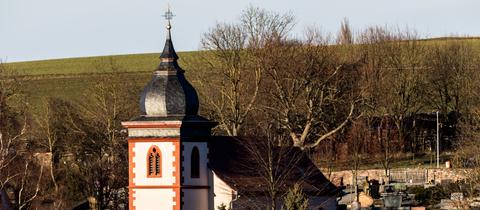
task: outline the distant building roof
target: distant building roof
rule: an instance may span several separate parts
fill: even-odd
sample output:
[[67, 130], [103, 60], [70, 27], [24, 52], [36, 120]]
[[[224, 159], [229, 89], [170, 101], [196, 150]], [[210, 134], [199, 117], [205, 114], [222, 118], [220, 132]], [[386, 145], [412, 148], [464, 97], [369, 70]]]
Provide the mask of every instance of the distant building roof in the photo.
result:
[[[266, 171], [262, 170], [262, 164], [260, 160], [266, 160], [268, 152], [260, 139], [231, 137], [220, 137], [216, 136], [211, 138], [209, 145], [210, 166], [217, 176], [230, 186], [241, 194], [263, 193], [267, 191], [267, 177], [261, 174]], [[296, 183], [299, 183], [307, 194], [319, 196], [333, 196], [339, 193], [339, 189], [327, 179], [311, 160], [305, 152], [295, 147], [283, 147], [273, 146], [271, 155], [276, 163], [274, 164], [276, 173], [280, 176], [285, 176], [277, 187], [279, 187], [281, 191], [285, 192]]]

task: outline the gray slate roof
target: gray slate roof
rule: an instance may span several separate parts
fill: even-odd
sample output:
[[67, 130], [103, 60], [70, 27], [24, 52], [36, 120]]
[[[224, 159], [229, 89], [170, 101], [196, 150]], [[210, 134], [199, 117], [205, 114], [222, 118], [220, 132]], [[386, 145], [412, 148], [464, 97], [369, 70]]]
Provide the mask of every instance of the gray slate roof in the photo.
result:
[[[241, 138], [235, 137], [217, 136], [213, 136], [209, 142], [209, 155], [210, 167], [217, 175], [221, 179], [241, 194], [264, 194], [268, 188], [266, 177], [262, 174], [266, 171], [262, 169], [262, 164], [259, 160], [259, 154], [265, 158], [267, 153], [266, 148], [262, 145], [264, 140], [258, 137], [245, 137]], [[275, 147], [273, 151], [276, 163], [274, 167], [279, 176], [285, 176], [282, 181], [278, 186], [281, 191], [285, 192], [296, 183], [300, 183], [305, 192], [310, 195], [321, 196], [336, 196], [341, 190], [329, 181], [310, 159], [305, 152], [298, 148], [290, 147], [289, 148]]]

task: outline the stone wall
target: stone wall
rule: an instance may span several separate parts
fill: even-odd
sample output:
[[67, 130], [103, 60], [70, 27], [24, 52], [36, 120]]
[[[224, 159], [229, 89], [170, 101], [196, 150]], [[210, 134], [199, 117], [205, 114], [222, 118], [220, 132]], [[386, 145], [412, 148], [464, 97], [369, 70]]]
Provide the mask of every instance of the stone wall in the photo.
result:
[[[465, 179], [467, 172], [468, 174], [469, 169], [434, 169], [412, 168], [404, 168], [400, 169], [392, 169], [398, 171], [404, 171], [408, 173], [410, 172], [421, 173], [425, 173], [428, 181], [433, 180], [438, 183], [444, 180], [449, 180], [456, 181], [460, 180]], [[331, 173], [330, 177], [326, 173], [327, 178], [336, 185], [340, 185], [341, 180], [343, 176], [343, 181], [344, 185], [348, 185], [352, 184], [352, 171], [348, 170], [346, 171], [337, 171]], [[378, 180], [382, 180], [380, 179], [386, 180], [385, 175], [385, 171], [382, 169], [373, 169], [369, 170], [358, 170], [358, 178], [368, 176], [369, 180], [373, 179]]]

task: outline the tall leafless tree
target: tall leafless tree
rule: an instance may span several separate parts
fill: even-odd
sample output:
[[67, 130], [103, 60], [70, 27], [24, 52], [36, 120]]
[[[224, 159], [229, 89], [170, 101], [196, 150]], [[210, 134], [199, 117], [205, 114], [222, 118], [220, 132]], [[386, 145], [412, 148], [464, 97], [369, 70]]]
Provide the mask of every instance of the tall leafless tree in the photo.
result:
[[362, 150], [365, 146], [365, 145], [369, 137], [368, 118], [366, 122], [362, 119], [353, 122], [351, 128], [348, 132], [347, 137], [349, 144], [350, 164], [351, 169], [352, 173], [352, 182], [354, 189], [355, 195], [355, 199], [357, 202], [359, 198], [358, 189], [358, 171], [360, 167], [362, 160], [362, 155], [363, 151]]
[[[252, 68], [246, 48], [246, 34], [239, 25], [223, 24], [219, 24], [203, 37], [203, 42], [204, 48], [209, 50], [207, 60], [211, 75], [201, 79], [201, 84], [204, 90], [209, 91], [202, 94], [203, 97], [208, 106], [211, 107], [211, 111], [219, 123], [220, 128], [228, 135], [238, 135], [249, 113], [254, 109], [254, 105], [257, 98], [259, 85], [261, 80], [261, 72], [256, 68]], [[253, 78], [253, 84], [248, 80]]]
[[220, 128], [228, 135], [235, 136], [240, 134], [248, 117], [256, 107], [256, 103], [260, 93], [260, 87], [263, 76], [261, 65], [256, 55], [258, 49], [263, 47], [267, 40], [286, 36], [293, 26], [294, 22], [294, 17], [288, 14], [283, 14], [271, 12], [254, 7], [249, 7], [241, 14], [240, 23], [231, 24], [225, 23], [218, 24], [203, 36], [202, 43], [203, 48], [207, 50], [205, 60], [207, 62], [208, 74], [199, 81], [205, 91], [202, 95], [205, 101], [214, 117], [219, 123]]
[[[26, 112], [26, 105], [20, 96], [19, 87], [19, 83], [16, 79], [15, 75], [9, 70], [5, 64], [0, 63], [0, 190], [1, 204], [2, 208], [11, 209], [27, 209], [41, 192], [41, 180], [43, 173], [43, 166], [36, 167], [35, 160], [30, 151], [26, 150], [28, 143], [28, 131], [29, 127]], [[13, 205], [10, 204], [9, 200], [14, 200]], [[7, 191], [14, 192], [8, 194]], [[14, 196], [9, 198], [9, 194]]]
[[335, 56], [335, 49], [329, 46], [329, 41], [317, 33], [310, 33], [305, 42], [296, 40], [273, 40], [263, 49], [262, 62], [268, 86], [267, 92], [271, 101], [264, 107], [272, 113], [272, 118], [277, 119], [280, 126], [288, 133], [294, 146], [306, 149], [315, 147], [322, 141], [331, 137], [345, 127], [350, 120], [355, 114], [354, 109], [358, 99], [356, 92], [356, 83], [354, 79], [357, 73], [357, 64], [338, 62]]
[[247, 34], [248, 38], [248, 46], [251, 48], [260, 48], [266, 45], [270, 40], [279, 38], [283, 38], [287, 37], [290, 32], [293, 28], [295, 24], [295, 18], [292, 14], [288, 13], [279, 13], [265, 10], [258, 7], [248, 6], [242, 13], [240, 19], [242, 27]]
[[[121, 122], [128, 119], [137, 113], [136, 92], [133, 84], [120, 74], [116, 75], [106, 75], [91, 89], [85, 93], [89, 96], [84, 102], [80, 104], [80, 112], [85, 124], [81, 125], [79, 132], [84, 132], [84, 141], [82, 145], [80, 160], [80, 173], [85, 176], [89, 195], [96, 198], [96, 202], [100, 209], [120, 208], [120, 204], [126, 205], [126, 192], [124, 187], [128, 185], [127, 180], [128, 161], [127, 156], [126, 132], [122, 132]], [[124, 85], [128, 83], [131, 85]]]
[[426, 49], [424, 44], [419, 41], [418, 35], [413, 31], [407, 29], [394, 31], [384, 27], [370, 27], [361, 34], [360, 42], [362, 45], [366, 64], [364, 68], [366, 77], [365, 90], [370, 108], [370, 115], [382, 116], [386, 115], [390, 116], [396, 126], [399, 139], [403, 150], [407, 149], [409, 136], [407, 121], [425, 107], [426, 93], [426, 86], [425, 82], [426, 72], [425, 60], [426, 56]]
[[55, 167], [55, 155], [58, 145], [58, 136], [56, 132], [55, 123], [54, 125], [55, 120], [51, 118], [55, 117], [52, 112], [52, 104], [49, 99], [44, 99], [43, 103], [44, 109], [41, 113], [37, 118], [37, 124], [40, 128], [42, 135], [40, 143], [42, 147], [46, 149], [46, 150], [50, 155], [50, 161], [49, 159], [50, 168], [49, 166], [50, 177], [53, 184], [55, 193], [58, 193], [58, 185], [56, 180]]
[[431, 91], [430, 103], [434, 109], [441, 111], [443, 113], [455, 112], [460, 114], [468, 105], [468, 95], [472, 86], [472, 81], [476, 80], [475, 66], [478, 61], [478, 56], [472, 47], [466, 43], [456, 40], [448, 40], [444, 41], [440, 41], [429, 48], [429, 52], [426, 60], [429, 68], [428, 78], [426, 78]]
[[401, 143], [402, 150], [409, 150], [410, 145], [408, 141], [411, 137], [409, 132], [407, 131], [408, 127], [407, 123], [410, 118], [415, 116], [425, 105], [426, 96], [425, 75], [426, 69], [425, 64], [426, 50], [425, 46], [418, 39], [418, 35], [414, 32], [406, 30], [398, 32], [390, 36], [391, 40], [384, 42], [386, 62], [385, 71], [387, 71], [383, 78], [384, 86], [388, 91], [384, 97], [383, 106], [384, 111], [392, 117], [397, 128], [398, 138]]
[[235, 136], [240, 134], [248, 117], [256, 107], [256, 103], [260, 93], [260, 87], [263, 75], [262, 69], [256, 55], [256, 51], [264, 46], [267, 40], [278, 38], [285, 37], [292, 28], [294, 23], [294, 17], [288, 14], [283, 14], [271, 12], [255, 7], [249, 7], [241, 14], [240, 23], [231, 24], [225, 23], [218, 24], [203, 36], [202, 42], [203, 48], [207, 50], [205, 60], [208, 64], [209, 74], [201, 79], [201, 85], [205, 91], [202, 95], [213, 116], [219, 123], [221, 128], [227, 135]]

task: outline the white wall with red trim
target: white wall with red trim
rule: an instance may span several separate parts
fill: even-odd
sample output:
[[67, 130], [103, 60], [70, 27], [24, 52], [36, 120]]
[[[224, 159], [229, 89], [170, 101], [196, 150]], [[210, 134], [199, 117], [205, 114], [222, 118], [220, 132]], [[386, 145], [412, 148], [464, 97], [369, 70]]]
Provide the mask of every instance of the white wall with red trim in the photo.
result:
[[[173, 154], [175, 150], [175, 145], [171, 142], [136, 142], [133, 151], [135, 155], [132, 160], [135, 166], [133, 170], [135, 176], [133, 179], [133, 184], [137, 186], [143, 186], [141, 185], [150, 186], [158, 185], [163, 186], [170, 186], [175, 184], [175, 177], [173, 172], [176, 170], [173, 165], [174, 165], [175, 157]], [[154, 145], [159, 148], [161, 156], [161, 178], [148, 178], [147, 175], [148, 161], [149, 149]]]

